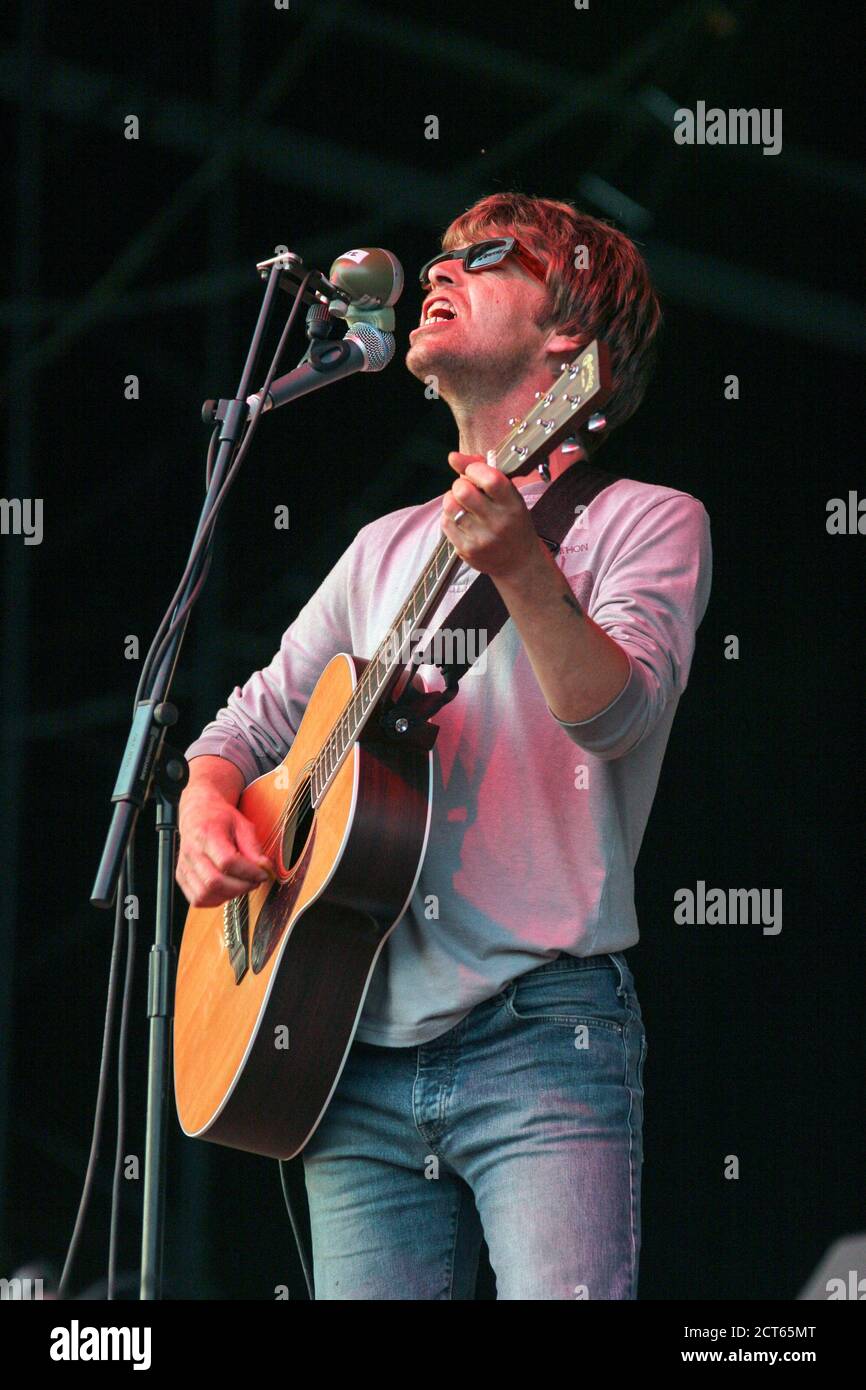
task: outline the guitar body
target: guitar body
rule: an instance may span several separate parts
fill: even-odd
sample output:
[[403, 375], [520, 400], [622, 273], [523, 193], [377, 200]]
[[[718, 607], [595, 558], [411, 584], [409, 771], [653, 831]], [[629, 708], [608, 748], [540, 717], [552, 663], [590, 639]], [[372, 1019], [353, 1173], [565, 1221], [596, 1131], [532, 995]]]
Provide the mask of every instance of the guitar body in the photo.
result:
[[277, 876], [226, 907], [189, 909], [178, 960], [174, 1034], [175, 1097], [181, 1126], [187, 1135], [274, 1158], [289, 1159], [302, 1149], [320, 1122], [343, 1068], [379, 952], [410, 902], [426, 849], [432, 801], [432, 753], [427, 749], [384, 739], [374, 717], [349, 752], [314, 811], [301, 796], [310, 768], [353, 693], [366, 661], [341, 653], [327, 665], [314, 690], [285, 762], [246, 787], [238, 807], [254, 824], [262, 844], [279, 868]]

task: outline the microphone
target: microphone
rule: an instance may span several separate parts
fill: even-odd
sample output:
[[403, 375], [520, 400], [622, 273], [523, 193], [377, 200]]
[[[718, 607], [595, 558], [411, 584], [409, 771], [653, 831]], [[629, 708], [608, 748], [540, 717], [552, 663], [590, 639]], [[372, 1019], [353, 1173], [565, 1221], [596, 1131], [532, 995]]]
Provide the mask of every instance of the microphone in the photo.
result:
[[404, 285], [404, 275], [402, 265], [393, 253], [382, 248], [361, 248], [348, 251], [335, 259], [329, 271], [329, 279], [335, 286], [344, 291], [353, 307], [374, 309], [393, 306], [401, 295]]
[[[312, 344], [309, 359], [292, 371], [272, 383], [262, 406], [262, 413], [356, 372], [379, 372], [392, 360], [396, 347], [394, 335], [365, 322], [357, 322], [343, 338], [335, 341], [318, 341]], [[247, 404], [251, 411], [263, 395], [259, 392], [247, 397]]]
[[301, 296], [304, 302], [313, 305], [324, 305], [329, 315], [346, 320], [350, 327], [361, 321], [386, 332], [393, 332], [395, 327], [393, 308], [404, 288], [404, 273], [401, 263], [393, 253], [383, 248], [366, 247], [351, 250], [338, 257], [333, 263], [327, 279], [321, 271], [307, 267], [299, 255], [282, 247], [275, 256], [256, 264], [260, 275], [265, 279], [276, 264], [282, 272], [281, 287], [290, 293], [297, 292], [306, 275], [307, 285]]
[[404, 289], [404, 273], [401, 263], [393, 253], [385, 249], [367, 247], [348, 251], [334, 261], [329, 271], [329, 281], [346, 296], [344, 300], [332, 300], [330, 306], [331, 315], [345, 318], [350, 328], [362, 322], [389, 333], [394, 331], [395, 319], [393, 308]]

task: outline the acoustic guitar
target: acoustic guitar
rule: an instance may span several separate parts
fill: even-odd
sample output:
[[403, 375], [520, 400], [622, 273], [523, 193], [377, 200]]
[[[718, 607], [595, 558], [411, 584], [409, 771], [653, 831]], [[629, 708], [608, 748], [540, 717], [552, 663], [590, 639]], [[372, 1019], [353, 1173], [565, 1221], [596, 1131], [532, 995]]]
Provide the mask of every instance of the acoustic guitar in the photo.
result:
[[[437, 600], [460, 557], [444, 535], [372, 658], [337, 653], [324, 669], [312, 693], [292, 744], [282, 764], [247, 785], [238, 803], [277, 868], [276, 876], [218, 908], [190, 908], [178, 958], [174, 1032], [175, 1097], [180, 1124], [186, 1135], [282, 1160], [296, 1156], [316, 1130], [340, 1077], [379, 954], [410, 903], [424, 859], [432, 812], [432, 746], [439, 728], [428, 723], [400, 738], [384, 727], [381, 716], [407, 688], [406, 646]], [[610, 389], [605, 345], [594, 342], [565, 367], [552, 388], [507, 435], [489, 461], [506, 474], [525, 472], [598, 411]]]

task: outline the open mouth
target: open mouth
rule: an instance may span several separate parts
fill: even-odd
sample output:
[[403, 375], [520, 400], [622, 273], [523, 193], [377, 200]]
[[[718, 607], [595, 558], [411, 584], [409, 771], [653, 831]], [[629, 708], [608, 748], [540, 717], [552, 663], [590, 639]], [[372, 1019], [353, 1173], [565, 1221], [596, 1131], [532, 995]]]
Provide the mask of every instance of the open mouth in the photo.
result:
[[443, 297], [436, 297], [427, 304], [422, 321], [418, 326], [416, 330], [452, 322], [458, 317], [456, 309], [450, 301]]

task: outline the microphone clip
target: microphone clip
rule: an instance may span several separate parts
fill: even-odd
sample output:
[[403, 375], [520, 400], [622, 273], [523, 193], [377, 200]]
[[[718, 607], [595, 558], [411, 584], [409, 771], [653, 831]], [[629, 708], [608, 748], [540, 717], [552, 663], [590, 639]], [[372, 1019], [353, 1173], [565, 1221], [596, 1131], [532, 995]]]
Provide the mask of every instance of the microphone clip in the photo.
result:
[[350, 305], [346, 311], [342, 313], [342, 305], [331, 303], [331, 314], [338, 317], [345, 317], [349, 330], [359, 324], [366, 324], [382, 332], [393, 333], [396, 327], [396, 316], [393, 308], [389, 306], [373, 309], [366, 309], [356, 304]]

